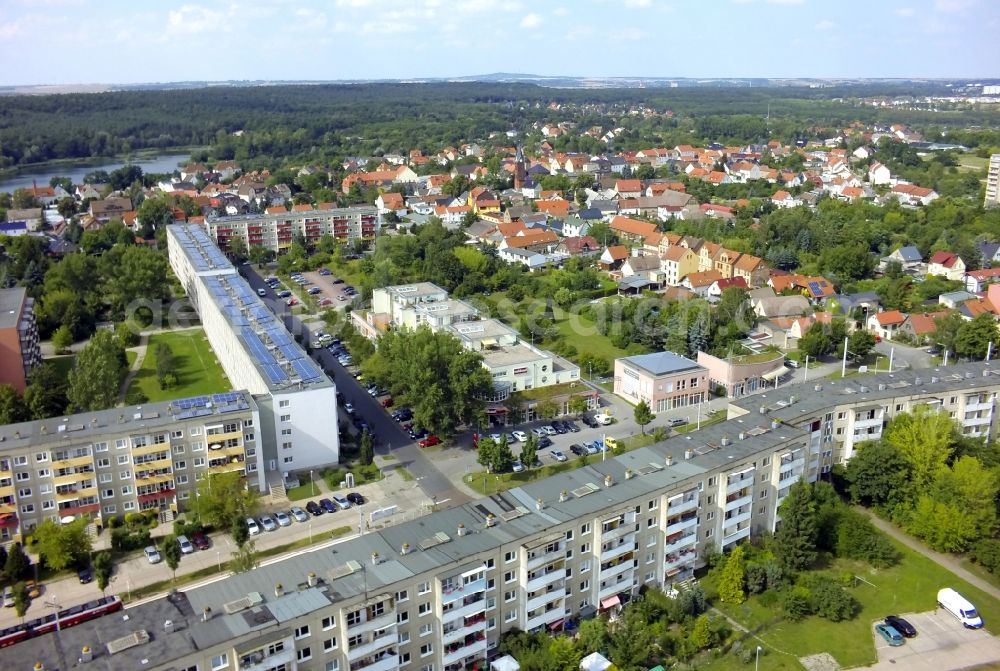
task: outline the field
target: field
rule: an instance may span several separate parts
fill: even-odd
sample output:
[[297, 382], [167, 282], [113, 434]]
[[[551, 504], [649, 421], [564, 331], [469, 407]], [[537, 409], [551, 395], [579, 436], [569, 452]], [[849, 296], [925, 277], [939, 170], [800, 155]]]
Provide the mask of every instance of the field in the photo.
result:
[[[150, 402], [230, 391], [231, 386], [209, 345], [202, 329], [192, 329], [184, 331], [154, 334], [149, 337], [146, 355], [141, 367], [132, 383], [131, 388], [138, 387]], [[177, 378], [177, 385], [169, 389], [161, 390], [156, 376], [156, 360], [155, 351], [157, 343], [166, 342], [171, 348], [175, 362], [174, 373]]]
[[[766, 597], [752, 597], [744, 604], [737, 606], [715, 602], [720, 610], [750, 629], [760, 629], [759, 638], [766, 651], [766, 668], [770, 670], [803, 669], [796, 657], [825, 652], [831, 653], [844, 668], [874, 663], [875, 657], [872, 623], [890, 613], [897, 614], [935, 610], [937, 589], [952, 586], [973, 602], [981, 612], [988, 629], [995, 632], [1000, 624], [1000, 602], [968, 584], [927, 558], [895, 542], [903, 557], [899, 564], [889, 569], [877, 570], [856, 562], [837, 560], [830, 568], [832, 575], [851, 574], [871, 584], [859, 581], [849, 590], [862, 605], [862, 611], [852, 621], [836, 623], [812, 616], [800, 622], [775, 621], [780, 608], [775, 604], [765, 605]], [[746, 668], [732, 655], [714, 661], [703, 668], [718, 671]], [[707, 578], [703, 583], [710, 594], [714, 592], [712, 580]]]

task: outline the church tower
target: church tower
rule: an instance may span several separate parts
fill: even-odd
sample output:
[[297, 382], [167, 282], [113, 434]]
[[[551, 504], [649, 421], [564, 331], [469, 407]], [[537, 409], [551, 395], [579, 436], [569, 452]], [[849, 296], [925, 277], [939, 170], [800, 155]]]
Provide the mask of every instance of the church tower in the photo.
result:
[[522, 190], [526, 176], [525, 160], [522, 147], [519, 143], [516, 149], [514, 179], [514, 188], [517, 190]]

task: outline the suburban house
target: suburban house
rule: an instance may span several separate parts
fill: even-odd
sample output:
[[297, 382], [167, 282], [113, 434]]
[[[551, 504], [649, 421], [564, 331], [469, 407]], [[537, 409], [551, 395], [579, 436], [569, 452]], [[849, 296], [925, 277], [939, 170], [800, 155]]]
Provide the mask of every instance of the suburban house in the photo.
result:
[[987, 290], [987, 286], [1000, 280], [1000, 268], [985, 268], [980, 270], [968, 271], [965, 275], [966, 290], [973, 293], [979, 293]]
[[712, 285], [719, 280], [724, 279], [719, 271], [711, 270], [697, 272], [689, 273], [681, 280], [681, 286], [703, 298], [707, 298], [708, 292]]
[[403, 216], [407, 214], [407, 208], [402, 194], [393, 192], [387, 192], [379, 195], [375, 202], [380, 214], [384, 215], [390, 212], [394, 213], [398, 216]]
[[591, 224], [577, 215], [572, 215], [564, 218], [562, 225], [562, 232], [565, 237], [575, 237], [587, 235]]
[[807, 299], [799, 294], [790, 296], [778, 296], [758, 298], [751, 298], [751, 304], [755, 313], [762, 318], [767, 318], [797, 316], [804, 316], [812, 313], [812, 309]]
[[498, 253], [498, 258], [503, 261], [510, 264], [519, 263], [526, 266], [530, 270], [535, 270], [544, 267], [550, 263], [550, 259], [543, 254], [533, 250], [514, 247], [501, 247]]
[[897, 330], [897, 335], [904, 335], [919, 345], [928, 343], [936, 332], [935, 317], [944, 316], [948, 312], [939, 312], [937, 313], [915, 313], [908, 315], [903, 323]]
[[696, 406], [707, 399], [708, 385], [708, 370], [695, 362], [672, 352], [665, 351], [615, 359], [614, 393], [634, 404], [644, 401], [654, 414], [688, 406]]
[[909, 184], [897, 184], [891, 189], [891, 194], [897, 198], [901, 204], [913, 206], [926, 205], [940, 196], [932, 189]]
[[795, 207], [801, 205], [802, 201], [785, 190], [779, 190], [771, 197], [771, 201], [777, 208], [786, 208]]
[[95, 200], [90, 203], [89, 214], [102, 223], [107, 223], [113, 219], [121, 219], [125, 212], [132, 210], [132, 205], [130, 199], [121, 197], [110, 197], [103, 200]]
[[869, 182], [873, 185], [885, 185], [890, 183], [891, 179], [891, 173], [888, 167], [876, 161], [869, 166], [868, 175]]
[[948, 292], [939, 295], [938, 299], [938, 303], [943, 306], [950, 309], [955, 309], [964, 302], [977, 298], [976, 294], [963, 290]]
[[555, 250], [558, 254], [564, 254], [569, 256], [590, 255], [599, 252], [600, 248], [595, 238], [586, 236], [575, 236], [563, 238]]
[[641, 180], [637, 179], [620, 179], [615, 182], [614, 189], [619, 198], [626, 199], [632, 199], [637, 198], [643, 195], [643, 190]]
[[741, 254], [732, 267], [731, 278], [742, 278], [745, 282], [747, 286], [754, 287], [762, 286], [766, 283], [770, 273], [770, 268], [763, 260], [758, 257], [748, 254]]
[[697, 254], [689, 248], [681, 245], [676, 245], [668, 248], [661, 256], [661, 267], [664, 273], [664, 280], [667, 285], [675, 286], [680, 285], [683, 279], [688, 275], [698, 271], [698, 265], [699, 259]]
[[532, 251], [543, 252], [547, 251], [550, 246], [554, 247], [558, 243], [559, 238], [553, 231], [545, 229], [526, 229], [504, 238], [499, 247], [500, 250], [511, 248], [528, 249]]
[[918, 272], [922, 269], [923, 263], [923, 256], [916, 247], [911, 245], [898, 248], [881, 260], [881, 267], [883, 271], [889, 262], [898, 262], [905, 273], [913, 274]]
[[928, 260], [927, 273], [929, 275], [943, 276], [950, 280], [957, 281], [961, 281], [965, 274], [966, 266], [963, 260], [954, 253], [946, 251], [938, 251], [931, 255], [930, 259]]
[[648, 235], [657, 231], [657, 226], [650, 222], [642, 221], [623, 216], [617, 216], [611, 221], [610, 228], [624, 241], [640, 245]]
[[652, 284], [658, 287], [663, 284], [665, 275], [661, 269], [660, 264], [660, 260], [655, 256], [648, 255], [644, 256], [631, 256], [623, 262], [620, 268], [621, 276], [625, 278], [636, 276], [646, 279]]
[[620, 268], [622, 264], [629, 255], [628, 250], [624, 245], [617, 245], [606, 248], [600, 257], [599, 264], [602, 269], [607, 270], [616, 270]]
[[726, 289], [735, 288], [745, 291], [748, 289], [748, 285], [744, 277], [735, 277], [731, 278], [726, 278], [718, 279], [710, 285], [706, 293], [706, 297], [711, 301], [718, 300]]
[[869, 316], [867, 324], [867, 330], [877, 337], [886, 340], [891, 340], [895, 335], [906, 319], [906, 315], [898, 310], [886, 310]]

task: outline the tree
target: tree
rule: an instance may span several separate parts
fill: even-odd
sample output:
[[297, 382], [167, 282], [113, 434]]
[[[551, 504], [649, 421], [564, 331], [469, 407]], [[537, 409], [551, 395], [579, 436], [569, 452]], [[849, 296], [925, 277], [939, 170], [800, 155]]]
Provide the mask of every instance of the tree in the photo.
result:
[[544, 399], [537, 403], [534, 409], [535, 415], [546, 420], [554, 418], [558, 413], [558, 407], [554, 402], [549, 399]]
[[709, 617], [703, 613], [696, 619], [690, 635], [691, 642], [697, 649], [702, 650], [708, 649], [714, 645], [714, 634]]
[[498, 473], [503, 472], [509, 469], [514, 460], [511, 450], [507, 442], [506, 435], [503, 435], [500, 441], [496, 441], [490, 438], [480, 438], [478, 442], [477, 462], [485, 468], [491, 473]]
[[954, 346], [956, 354], [967, 358], [984, 360], [991, 345], [995, 349], [1000, 344], [997, 325], [994, 315], [988, 312], [976, 316], [973, 320], [963, 323], [956, 335]]
[[641, 400], [634, 408], [634, 418], [637, 424], [639, 424], [643, 435], [645, 435], [645, 426], [654, 420], [654, 416], [650, 409], [648, 404], [645, 400]]
[[113, 406], [117, 400], [119, 386], [123, 367], [124, 351], [114, 337], [112, 331], [100, 330], [92, 337], [90, 342], [77, 354], [73, 368], [70, 372], [67, 393], [72, 409], [77, 412], [109, 408]]
[[23, 619], [31, 603], [30, 597], [26, 583], [22, 581], [19, 581], [14, 584], [13, 589], [14, 606], [17, 616]]
[[236, 550], [232, 553], [232, 558], [230, 565], [234, 573], [243, 573], [251, 570], [257, 566], [257, 555], [255, 547], [255, 542], [249, 541], [238, 546]]
[[876, 343], [874, 335], [865, 330], [859, 329], [851, 333], [848, 337], [848, 348], [850, 357], [857, 359], [862, 359], [870, 353], [874, 348]]
[[72, 565], [83, 565], [91, 553], [92, 541], [87, 531], [89, 520], [84, 517], [80, 517], [67, 524], [62, 524], [51, 519], [47, 519], [37, 526], [34, 533], [35, 544], [38, 553], [48, 567], [56, 571], [60, 571]]
[[27, 420], [27, 413], [22, 398], [18, 394], [15, 388], [9, 384], [0, 384], [0, 424], [11, 424]]
[[249, 251], [245, 240], [240, 236], [236, 235], [228, 239], [228, 253], [234, 263], [241, 264], [247, 260], [249, 256]]
[[146, 198], [139, 206], [136, 212], [136, 220], [140, 224], [139, 233], [143, 238], [151, 238], [156, 230], [171, 224], [174, 218], [173, 208], [162, 198]]
[[869, 506], [887, 505], [893, 508], [904, 500], [909, 473], [908, 462], [896, 448], [883, 442], [865, 442], [856, 446], [854, 453], [846, 465], [845, 478], [848, 483], [848, 492], [853, 502]]
[[817, 359], [821, 356], [830, 352], [832, 348], [832, 343], [830, 337], [827, 333], [824, 324], [820, 322], [814, 322], [798, 341], [798, 348], [801, 353], [808, 356], [813, 359]]
[[956, 311], [934, 319], [935, 326], [934, 337], [935, 341], [943, 347], [945, 352], [955, 353], [956, 349], [956, 343], [960, 330], [966, 323], [962, 316]]
[[360, 460], [363, 465], [370, 465], [374, 459], [374, 439], [372, 433], [366, 429], [361, 435], [360, 444]]
[[101, 272], [106, 279], [103, 285], [105, 296], [114, 313], [123, 314], [129, 305], [137, 301], [160, 301], [168, 294], [170, 284], [167, 280], [167, 266], [165, 254], [147, 246], [123, 245], [115, 245], [100, 258]]
[[719, 599], [726, 603], [741, 604], [746, 600], [745, 587], [745, 567], [744, 550], [742, 545], [738, 545], [730, 554], [722, 570], [718, 587]]
[[529, 433], [528, 438], [521, 450], [520, 461], [528, 468], [532, 468], [537, 461], [538, 438], [533, 433]]
[[954, 425], [947, 412], [931, 410], [927, 405], [917, 405], [912, 413], [900, 413], [890, 420], [883, 434], [883, 441], [897, 450], [903, 457], [909, 466], [909, 477], [913, 492], [924, 492], [945, 467], [954, 445]]
[[212, 474], [200, 481], [198, 488], [198, 511], [201, 518], [210, 525], [220, 529], [229, 528], [234, 519], [242, 521], [257, 514], [260, 504], [256, 494], [248, 489], [238, 472]]
[[6, 561], [4, 565], [4, 573], [8, 580], [18, 580], [26, 576], [31, 565], [31, 560], [24, 551], [21, 542], [15, 542], [9, 549]]
[[102, 592], [102, 596], [110, 583], [110, 579], [113, 572], [113, 561], [110, 551], [101, 551], [94, 556], [92, 564], [97, 586]]
[[779, 509], [781, 522], [774, 536], [774, 549], [777, 557], [784, 567], [792, 571], [806, 570], [816, 561], [817, 524], [815, 503], [813, 499], [811, 486], [804, 480], [799, 480], [792, 487]]
[[249, 530], [245, 517], [234, 517], [230, 521], [229, 528], [229, 532], [235, 544], [238, 548], [243, 546], [249, 540]]
[[582, 649], [595, 651], [600, 650], [607, 650], [610, 642], [610, 638], [607, 621], [602, 618], [593, 618], [581, 622], [579, 628], [579, 642]]
[[52, 335], [51, 340], [56, 353], [63, 354], [69, 351], [73, 343], [73, 336], [72, 332], [68, 326], [63, 323]]
[[578, 395], [575, 395], [569, 399], [568, 406], [570, 413], [577, 415], [583, 415], [588, 408], [589, 403], [586, 397]]
[[172, 579], [176, 581], [176, 571], [181, 560], [181, 549], [175, 535], [170, 535], [165, 538], [163, 550], [164, 560], [172, 572]]

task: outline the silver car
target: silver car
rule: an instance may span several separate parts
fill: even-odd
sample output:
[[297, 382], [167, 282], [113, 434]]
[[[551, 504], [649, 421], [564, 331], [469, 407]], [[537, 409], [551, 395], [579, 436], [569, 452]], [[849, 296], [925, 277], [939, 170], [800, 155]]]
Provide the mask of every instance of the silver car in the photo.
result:
[[304, 522], [308, 521], [308, 515], [302, 508], [298, 507], [291, 507], [290, 512], [291, 516], [298, 522]]
[[291, 525], [291, 520], [289, 516], [285, 512], [281, 511], [274, 512], [274, 517], [278, 524], [278, 525], [283, 527]]
[[260, 522], [262, 527], [265, 531], [270, 532], [276, 530], [278, 527], [276, 523], [273, 518], [269, 515], [261, 515]]

